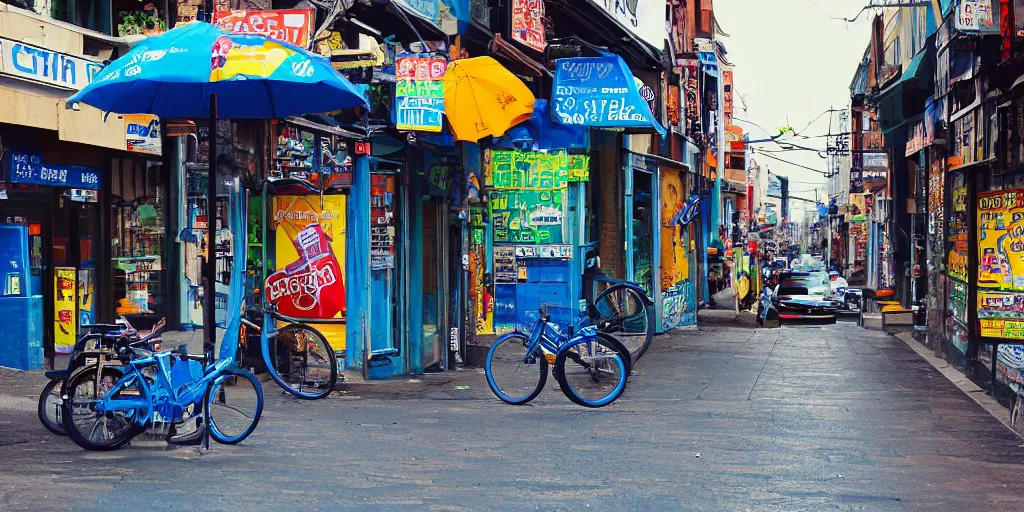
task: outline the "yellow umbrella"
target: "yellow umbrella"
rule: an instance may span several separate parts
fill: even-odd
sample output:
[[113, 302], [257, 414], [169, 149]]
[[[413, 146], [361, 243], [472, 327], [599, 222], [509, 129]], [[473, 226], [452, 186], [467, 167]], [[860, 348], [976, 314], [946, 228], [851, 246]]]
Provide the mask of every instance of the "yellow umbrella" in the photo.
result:
[[491, 57], [485, 56], [452, 61], [443, 78], [445, 113], [457, 140], [474, 142], [486, 136], [502, 136], [510, 128], [529, 119], [533, 113], [535, 97], [523, 82]]

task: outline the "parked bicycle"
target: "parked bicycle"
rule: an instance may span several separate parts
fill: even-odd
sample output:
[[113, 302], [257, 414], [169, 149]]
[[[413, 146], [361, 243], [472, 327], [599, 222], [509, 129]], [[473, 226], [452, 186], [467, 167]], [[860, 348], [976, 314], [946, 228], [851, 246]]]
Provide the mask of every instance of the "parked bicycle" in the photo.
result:
[[548, 366], [553, 365], [552, 372], [566, 397], [578, 405], [594, 408], [606, 406], [619, 398], [624, 390], [631, 367], [631, 360], [628, 350], [614, 338], [598, 331], [592, 324], [567, 335], [561, 333], [550, 321], [551, 315], [547, 306], [542, 305], [538, 311], [538, 318], [529, 334], [514, 332], [501, 336], [492, 346], [485, 361], [485, 372], [490, 389], [500, 400], [513, 405], [526, 404], [538, 396], [546, 384]]
[[234, 366], [232, 357], [222, 358], [214, 364], [206, 355], [197, 356], [166, 351], [156, 353], [124, 343], [118, 349], [118, 358], [123, 368], [113, 368], [102, 363], [82, 368], [69, 378], [66, 391], [65, 430], [75, 443], [89, 450], [108, 450], [121, 448], [155, 421], [182, 424], [202, 409], [205, 427], [213, 439], [223, 444], [236, 444], [250, 435], [258, 423], [263, 409], [263, 397], [260, 383], [252, 373]]
[[[254, 430], [260, 419], [263, 407], [263, 393], [259, 382], [252, 373], [237, 366], [237, 362], [245, 281], [242, 274], [245, 267], [246, 236], [234, 236], [232, 269], [228, 295], [226, 331], [220, 347], [219, 360], [214, 361], [212, 344], [206, 345], [202, 356], [188, 355], [182, 346], [177, 354], [169, 351], [153, 352], [122, 341], [116, 349], [120, 368], [105, 364], [102, 358], [94, 364], [79, 369], [69, 377], [64, 396], [65, 404], [64, 426], [70, 438], [77, 444], [89, 450], [108, 450], [120, 448], [155, 422], [178, 426], [195, 418], [197, 430], [221, 443], [234, 444], [246, 439]], [[232, 233], [244, 233], [246, 198], [230, 195], [228, 223]]]
[[[335, 324], [344, 323], [345, 319], [298, 319], [279, 314], [271, 304], [252, 310], [264, 315], [263, 328], [244, 320], [247, 327], [257, 330], [260, 334], [262, 355], [271, 376], [275, 382], [287, 392], [298, 398], [310, 400], [325, 398], [334, 390], [338, 377], [337, 355], [323, 334], [309, 324]], [[286, 322], [282, 327], [277, 326], [277, 321]]]
[[114, 324], [101, 324], [81, 325], [82, 329], [90, 331], [81, 337], [76, 343], [70, 356], [68, 367], [62, 370], [53, 370], [45, 372], [46, 377], [51, 379], [44, 387], [39, 398], [37, 408], [38, 416], [43, 426], [56, 435], [67, 435], [64, 426], [64, 403], [63, 396], [68, 378], [78, 369], [98, 362], [101, 358], [108, 362], [115, 360], [119, 342], [134, 346], [146, 347], [151, 350], [160, 350], [160, 336], [165, 324], [165, 319], [161, 319], [144, 337], [123, 317]]
[[604, 275], [600, 269], [600, 257], [593, 254], [596, 246], [590, 249], [583, 278], [584, 296], [587, 300], [588, 317], [598, 330], [613, 337], [629, 350], [632, 362], [639, 360], [649, 348], [656, 329], [654, 303], [644, 290], [634, 283]]

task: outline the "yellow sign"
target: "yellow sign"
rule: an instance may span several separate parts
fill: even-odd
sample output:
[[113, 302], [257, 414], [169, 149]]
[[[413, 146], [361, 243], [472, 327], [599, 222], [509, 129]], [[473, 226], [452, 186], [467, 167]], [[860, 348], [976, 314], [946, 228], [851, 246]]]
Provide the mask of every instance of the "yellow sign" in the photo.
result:
[[63, 354], [71, 353], [76, 341], [76, 291], [77, 287], [76, 280], [76, 269], [67, 267], [56, 267], [54, 277], [54, 336], [55, 352]]
[[[275, 304], [282, 314], [295, 317], [328, 319], [346, 317], [345, 287], [346, 195], [314, 196], [273, 196], [272, 227], [275, 231], [276, 265], [277, 271], [266, 279], [266, 299]], [[346, 325], [324, 325], [316, 325], [337, 352], [345, 349]]]
[[985, 337], [1005, 338], [1014, 339], [1024, 339], [1024, 321], [1020, 320], [986, 319], [980, 319], [980, 336]]
[[1024, 191], [1016, 190], [980, 193], [978, 197], [978, 254], [979, 258], [978, 275], [978, 286], [982, 288], [995, 288], [1008, 291], [1024, 291]]

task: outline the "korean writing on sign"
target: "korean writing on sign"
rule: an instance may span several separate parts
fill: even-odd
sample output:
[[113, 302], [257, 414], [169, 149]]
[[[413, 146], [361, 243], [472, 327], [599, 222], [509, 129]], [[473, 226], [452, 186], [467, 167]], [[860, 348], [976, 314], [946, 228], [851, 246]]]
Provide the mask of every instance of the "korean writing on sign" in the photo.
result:
[[313, 28], [313, 9], [285, 9], [283, 10], [249, 11], [242, 10], [220, 11], [215, 15], [215, 24], [229, 31], [237, 33], [262, 35], [274, 39], [290, 43], [306, 49], [310, 43], [310, 39]]
[[568, 125], [618, 127], [650, 127], [655, 124], [649, 107], [640, 94], [634, 79], [619, 56], [608, 57], [559, 59], [557, 63], [552, 99], [556, 121]]
[[97, 190], [100, 188], [100, 170], [88, 167], [74, 165], [68, 166], [43, 164], [41, 155], [21, 152], [12, 152], [10, 159], [10, 182], [17, 183]]
[[544, 13], [544, 5], [543, 0], [512, 0], [512, 39], [538, 51], [544, 52], [546, 44], [546, 38], [545, 29], [541, 19]]
[[90, 84], [102, 68], [101, 64], [87, 59], [57, 52], [6, 38], [0, 38], [0, 73], [66, 89], [79, 90]]
[[407, 56], [396, 59], [396, 64], [395, 123], [398, 130], [413, 130], [433, 132], [440, 132], [443, 124], [444, 104], [443, 85], [441, 81], [447, 68], [447, 62], [443, 57], [421, 56]]

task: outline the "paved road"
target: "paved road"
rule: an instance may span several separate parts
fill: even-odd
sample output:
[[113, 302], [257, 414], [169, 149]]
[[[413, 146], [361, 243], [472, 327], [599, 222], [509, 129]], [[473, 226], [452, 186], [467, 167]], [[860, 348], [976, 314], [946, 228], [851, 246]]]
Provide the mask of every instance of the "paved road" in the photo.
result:
[[48, 435], [35, 419], [35, 393], [40, 376], [0, 372], [0, 440], [0, 509], [123, 509], [130, 507], [183, 510], [314, 509], [349, 510], [971, 510], [1024, 510], [1024, 449], [1018, 439], [897, 339], [842, 324], [817, 328], [748, 329], [721, 325], [656, 338], [654, 347], [640, 363], [622, 400], [602, 410], [583, 410], [549, 387], [531, 407], [508, 407], [490, 396], [482, 375], [476, 369], [394, 386], [365, 388], [318, 403], [291, 401], [267, 382], [268, 407], [256, 433], [240, 447], [217, 446], [202, 456], [193, 448], [164, 449], [156, 443], [138, 443], [113, 453], [86, 453], [67, 440]]

